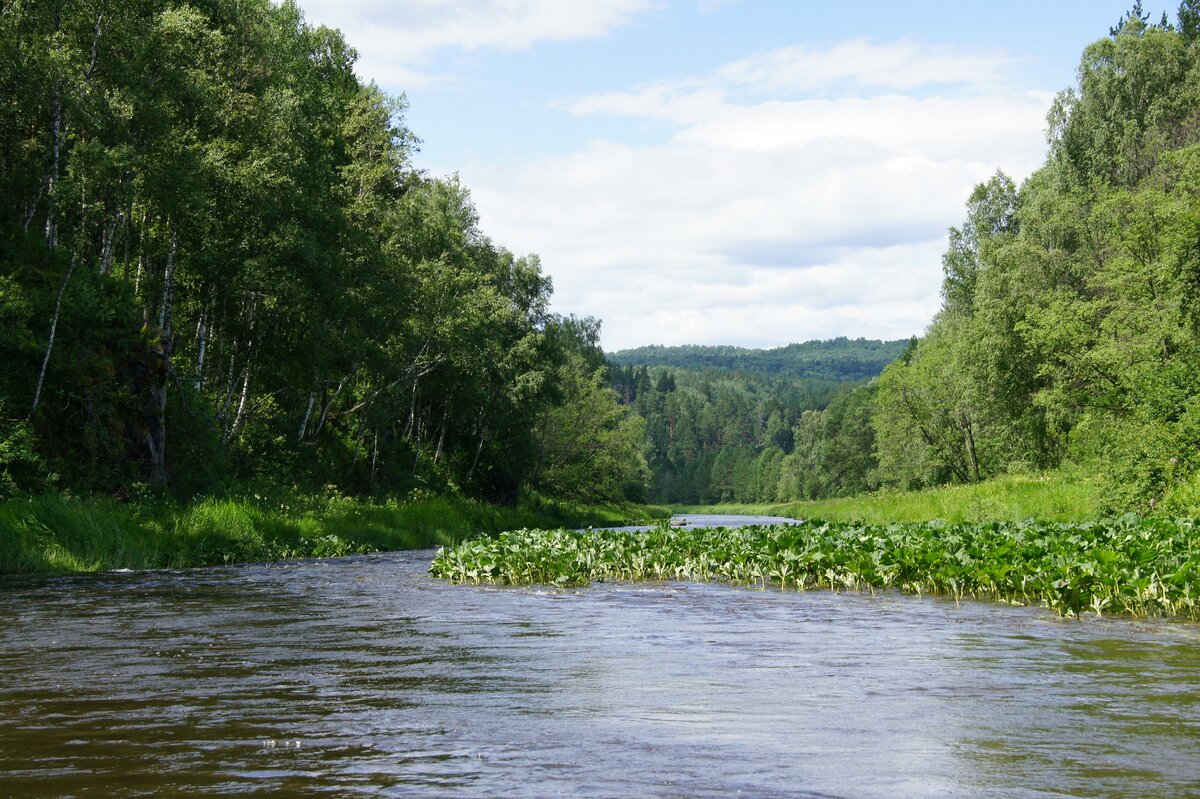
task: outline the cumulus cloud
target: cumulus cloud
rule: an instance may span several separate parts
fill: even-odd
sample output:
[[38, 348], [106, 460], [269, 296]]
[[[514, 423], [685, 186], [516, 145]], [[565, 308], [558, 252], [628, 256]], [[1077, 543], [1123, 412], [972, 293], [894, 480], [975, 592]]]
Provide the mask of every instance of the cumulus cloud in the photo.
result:
[[390, 88], [403, 88], [455, 80], [453, 75], [428, 68], [435, 55], [441, 50], [482, 51], [518, 51], [544, 41], [556, 42], [597, 38], [624, 24], [651, 5], [651, 0], [589, 0], [583, 4], [556, 0], [303, 0], [301, 5], [309, 22], [341, 28], [360, 55], [359, 72]]
[[[497, 165], [463, 172], [480, 210], [484, 229], [513, 250], [538, 252], [554, 278], [559, 310], [597, 315], [604, 320], [604, 345], [610, 349], [649, 343], [747, 343], [769, 345], [841, 335], [899, 337], [920, 333], [936, 310], [946, 227], [961, 222], [970, 189], [1000, 167], [1020, 180], [1042, 161], [1044, 114], [1052, 99], [1050, 93], [1006, 90], [996, 84], [1003, 59], [977, 61], [936, 46], [921, 54], [907, 41], [875, 45], [857, 40], [821, 52], [856, 55], [853, 64], [825, 65], [822, 78], [769, 76], [754, 64], [776, 63], [784, 52], [803, 62], [815, 51], [791, 49], [734, 62], [708, 76], [579, 99], [566, 108], [576, 115], [619, 115], [666, 121], [674, 128], [668, 140], [648, 146], [596, 140], [584, 150], [531, 164]], [[930, 65], [962, 59], [956, 73], [966, 84], [948, 93], [901, 92], [939, 79]], [[820, 87], [846, 80], [883, 87], [878, 95], [823, 96]], [[782, 82], [795, 88], [808, 81], [818, 96], [756, 97], [743, 89], [783, 94]], [[886, 75], [882, 64], [893, 64], [898, 74]]]

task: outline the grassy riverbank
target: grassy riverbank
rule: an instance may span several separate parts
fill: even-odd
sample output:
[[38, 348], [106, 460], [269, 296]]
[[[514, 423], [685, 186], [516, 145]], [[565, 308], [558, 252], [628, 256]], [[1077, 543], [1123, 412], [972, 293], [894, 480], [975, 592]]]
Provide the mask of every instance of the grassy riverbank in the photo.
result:
[[193, 503], [148, 500], [126, 503], [105, 499], [82, 499], [51, 495], [0, 502], [0, 573], [66, 573], [116, 569], [177, 568], [300, 557], [322, 557], [374, 551], [422, 548], [451, 544], [469, 537], [525, 526], [575, 527], [623, 523], [633, 518], [666, 517], [666, 509], [643, 507], [584, 507], [529, 497], [515, 507], [494, 506], [466, 498], [425, 495], [396, 500], [370, 502], [340, 497], [260, 497], [207, 499]]
[[1170, 522], [1129, 517], [1101, 522], [948, 524], [940, 522], [881, 525], [809, 522], [802, 525], [721, 529], [660, 527], [648, 532], [597, 531], [592, 533], [533, 530], [504, 533], [495, 539], [467, 541], [440, 551], [431, 567], [434, 574], [455, 583], [584, 585], [592, 581], [709, 580], [801, 590], [813, 588], [860, 590], [894, 588], [908, 592], [992, 599], [1018, 604], [1041, 604], [1066, 616], [1084, 613], [1200, 618], [1200, 531], [1192, 522]]
[[678, 513], [726, 513], [786, 516], [793, 518], [838, 521], [858, 521], [875, 524], [918, 522], [940, 519], [950, 522], [1014, 522], [1031, 519], [1047, 522], [1079, 522], [1099, 518], [1103, 513], [1103, 498], [1098, 479], [1084, 472], [1065, 469], [1038, 475], [1010, 475], [975, 484], [950, 486], [909, 492], [881, 492], [853, 497], [764, 505], [721, 504], [714, 506], [677, 506], [672, 509]]

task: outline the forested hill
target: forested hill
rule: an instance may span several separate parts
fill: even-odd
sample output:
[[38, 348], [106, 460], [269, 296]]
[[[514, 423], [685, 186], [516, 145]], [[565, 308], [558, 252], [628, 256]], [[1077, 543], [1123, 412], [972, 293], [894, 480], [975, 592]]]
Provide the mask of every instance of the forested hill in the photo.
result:
[[[620, 400], [645, 419], [651, 481], [650, 497], [654, 502], [694, 504], [731, 500], [748, 502], [792, 498], [814, 491], [862, 491], [874, 485], [868, 481], [872, 444], [868, 398], [874, 390], [870, 382], [892, 362], [902, 357], [915, 342], [837, 338], [763, 350], [732, 347], [650, 346], [608, 355], [611, 384]], [[797, 445], [804, 451], [835, 428], [846, 441], [827, 448], [835, 469], [802, 460]], [[808, 481], [806, 470], [824, 469], [822, 476]], [[816, 419], [836, 419], [835, 423], [814, 425]]]
[[670, 347], [654, 345], [618, 351], [607, 356], [611, 364], [623, 366], [643, 366], [693, 370], [720, 369], [756, 375], [841, 381], [865, 379], [879, 375], [886, 366], [898, 358], [910, 343], [907, 339], [885, 341], [839, 337], [833, 339], [791, 344], [773, 349], [752, 349], [730, 346], [706, 346], [690, 345]]

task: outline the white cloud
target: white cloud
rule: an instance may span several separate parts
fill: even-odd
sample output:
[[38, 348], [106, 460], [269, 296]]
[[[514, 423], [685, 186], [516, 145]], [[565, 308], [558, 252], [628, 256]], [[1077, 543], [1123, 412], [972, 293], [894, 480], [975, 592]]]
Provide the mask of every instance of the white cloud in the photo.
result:
[[[946, 227], [961, 222], [970, 189], [999, 168], [1020, 180], [1041, 162], [1044, 154], [1043, 124], [1050, 93], [1006, 91], [991, 84], [993, 74], [983, 66], [975, 71], [987, 85], [941, 97], [897, 93], [896, 86], [915, 85], [922, 66], [880, 96], [749, 100], [736, 97], [729, 76], [753, 73], [730, 64], [706, 78], [581, 99], [568, 107], [575, 114], [615, 114], [669, 121], [676, 130], [667, 142], [645, 147], [598, 140], [582, 151], [531, 164], [495, 165], [462, 173], [475, 196], [485, 231], [517, 252], [537, 251], [556, 282], [556, 308], [602, 317], [606, 349], [649, 343], [739, 343], [770, 345], [839, 335], [899, 337], [921, 332], [936, 310]], [[885, 63], [908, 45], [885, 44], [875, 59], [869, 51], [858, 63]], [[829, 75], [852, 75], [851, 68], [828, 67]]]
[[302, 0], [301, 5], [309, 22], [340, 28], [360, 54], [359, 73], [393, 90], [455, 79], [451, 75], [426, 69], [437, 52], [448, 49], [467, 51], [514, 51], [526, 49], [538, 43], [597, 38], [622, 25], [650, 6], [652, 0], [590, 0], [578, 3], [559, 0]]
[[824, 47], [796, 46], [777, 49], [735, 61], [721, 68], [714, 77], [720, 82], [774, 92], [803, 92], [841, 84], [909, 90], [928, 85], [955, 84], [976, 84], [996, 81], [1012, 59], [1003, 53], [969, 51], [944, 45], [925, 43], [909, 38], [877, 44], [861, 37]]
[[567, 107], [576, 114], [606, 113], [650, 117], [684, 123], [696, 122], [709, 112], [710, 104], [732, 94], [768, 95], [775, 99], [832, 96], [843, 99], [852, 96], [872, 96], [882, 91], [901, 92], [930, 87], [969, 87], [977, 94], [985, 87], [999, 85], [1005, 70], [1016, 61], [1002, 52], [967, 51], [943, 45], [923, 43], [910, 38], [877, 44], [861, 37], [823, 47], [798, 46], [781, 48], [736, 60], [703, 77], [651, 84], [629, 92], [613, 92], [585, 97]]

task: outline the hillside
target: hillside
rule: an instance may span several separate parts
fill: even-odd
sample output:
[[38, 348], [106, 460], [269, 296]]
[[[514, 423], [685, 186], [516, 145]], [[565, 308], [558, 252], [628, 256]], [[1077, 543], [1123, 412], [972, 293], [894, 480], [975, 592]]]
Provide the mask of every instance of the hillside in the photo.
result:
[[906, 339], [887, 341], [840, 337], [833, 339], [792, 344], [774, 349], [752, 349], [730, 346], [709, 346], [689, 345], [669, 347], [654, 345], [618, 351], [607, 355], [610, 363], [622, 366], [644, 366], [694, 370], [719, 369], [774, 377], [811, 378], [839, 381], [867, 379], [879, 375], [886, 366], [898, 358], [910, 341]]

